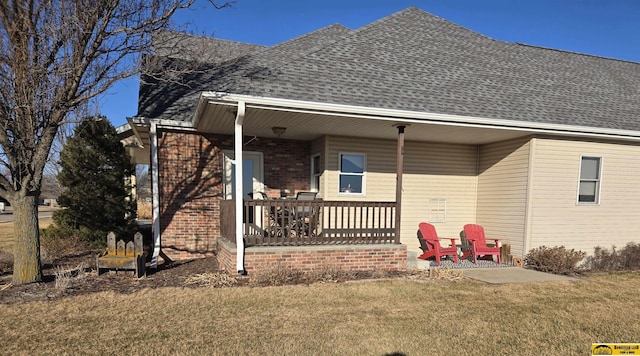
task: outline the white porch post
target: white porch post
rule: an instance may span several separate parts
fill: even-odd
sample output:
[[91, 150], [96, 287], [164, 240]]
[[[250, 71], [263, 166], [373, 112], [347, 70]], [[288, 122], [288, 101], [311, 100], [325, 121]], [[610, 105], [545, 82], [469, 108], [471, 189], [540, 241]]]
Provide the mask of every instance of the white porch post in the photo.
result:
[[234, 179], [235, 189], [235, 219], [236, 249], [237, 253], [236, 258], [236, 266], [239, 274], [246, 274], [244, 267], [244, 251], [243, 210], [243, 136], [243, 122], [245, 114], [245, 102], [239, 100], [234, 129], [234, 153], [235, 175]]
[[151, 157], [152, 191], [152, 220], [154, 243], [153, 255], [150, 264], [150, 268], [156, 269], [160, 252], [160, 244], [161, 238], [160, 233], [159, 210], [159, 185], [158, 148], [157, 125], [154, 121], [150, 125], [150, 135]]
[[404, 159], [404, 133], [405, 129], [408, 124], [397, 124], [396, 126], [398, 130], [397, 150], [396, 189], [396, 204], [395, 227], [395, 243], [400, 245], [401, 221], [402, 199], [403, 181]]

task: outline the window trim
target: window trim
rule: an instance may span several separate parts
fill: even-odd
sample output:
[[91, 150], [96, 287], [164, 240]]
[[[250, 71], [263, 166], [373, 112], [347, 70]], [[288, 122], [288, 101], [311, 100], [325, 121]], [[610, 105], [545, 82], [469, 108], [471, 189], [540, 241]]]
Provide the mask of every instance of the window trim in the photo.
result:
[[[603, 165], [604, 161], [603, 156], [597, 155], [580, 155], [579, 166], [578, 182], [576, 198], [576, 205], [599, 205], [601, 197], [602, 177]], [[597, 179], [594, 180], [590, 179], [582, 179], [582, 164], [584, 159], [597, 159], [598, 163]], [[588, 201], [580, 201], [580, 189], [582, 182], [596, 182], [595, 197], [595, 201], [592, 202]]]
[[429, 223], [447, 223], [447, 199], [441, 198], [430, 198], [429, 201]]
[[[310, 173], [311, 179], [310, 186], [310, 190], [315, 192], [319, 192], [320, 188], [322, 172], [322, 159], [321, 154], [315, 154], [311, 156], [310, 163]], [[318, 160], [318, 167], [316, 167], [314, 160], [316, 157]], [[317, 170], [317, 174], [315, 171], [313, 170]]]
[[[366, 193], [366, 184], [367, 162], [367, 154], [360, 152], [355, 152], [340, 151], [338, 154], [338, 196], [364, 196]], [[342, 172], [342, 155], [359, 155], [363, 157], [363, 172], [361, 173]], [[340, 179], [343, 175], [360, 176], [362, 180], [362, 192], [359, 193], [355, 192], [342, 192], [340, 185]]]

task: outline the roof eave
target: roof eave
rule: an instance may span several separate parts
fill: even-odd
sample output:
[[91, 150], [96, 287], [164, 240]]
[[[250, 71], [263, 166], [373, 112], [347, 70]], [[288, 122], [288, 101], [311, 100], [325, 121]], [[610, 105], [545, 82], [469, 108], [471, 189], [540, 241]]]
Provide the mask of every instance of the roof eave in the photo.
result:
[[466, 116], [412, 111], [347, 105], [296, 100], [216, 92], [201, 92], [193, 121], [193, 126], [197, 131], [202, 122], [206, 106], [210, 103], [228, 105], [235, 105], [240, 101], [245, 102], [248, 108], [278, 110], [307, 113], [363, 118], [408, 123], [423, 123], [472, 127], [497, 128], [510, 130], [525, 131], [537, 134], [565, 135], [579, 137], [603, 138], [633, 141], [640, 141], [640, 131], [556, 124]]

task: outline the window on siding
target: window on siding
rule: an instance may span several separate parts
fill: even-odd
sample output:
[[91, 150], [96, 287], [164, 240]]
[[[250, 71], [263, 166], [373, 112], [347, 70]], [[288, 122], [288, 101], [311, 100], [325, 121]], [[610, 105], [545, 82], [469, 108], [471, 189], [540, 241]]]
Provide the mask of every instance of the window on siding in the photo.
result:
[[317, 192], [319, 191], [320, 187], [321, 168], [320, 165], [320, 155], [315, 155], [311, 157], [311, 190]]
[[599, 196], [601, 177], [601, 169], [602, 157], [591, 157], [583, 156], [581, 159], [580, 176], [578, 198], [578, 203], [599, 203]]
[[364, 194], [365, 176], [365, 166], [366, 158], [364, 154], [352, 153], [340, 153], [339, 156], [340, 165], [339, 182], [340, 194]]

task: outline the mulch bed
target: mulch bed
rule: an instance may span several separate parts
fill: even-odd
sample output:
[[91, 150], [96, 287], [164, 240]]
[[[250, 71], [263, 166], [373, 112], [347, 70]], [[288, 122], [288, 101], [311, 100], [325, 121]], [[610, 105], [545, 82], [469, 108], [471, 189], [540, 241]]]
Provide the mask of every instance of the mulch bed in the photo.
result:
[[[9, 270], [0, 275], [0, 303], [7, 304], [22, 303], [36, 301], [50, 301], [72, 296], [76, 296], [107, 291], [125, 294], [135, 293], [144, 289], [175, 287], [197, 288], [203, 285], [186, 283], [189, 278], [194, 276], [219, 272], [217, 259], [213, 257], [184, 261], [177, 261], [161, 264], [154, 270], [148, 268], [146, 277], [138, 279], [134, 277], [133, 272], [124, 271], [120, 272], [106, 272], [98, 276], [95, 270], [95, 258], [99, 251], [88, 251], [79, 255], [64, 257], [43, 265], [43, 282], [23, 285], [11, 285], [12, 276]], [[408, 271], [388, 273], [384, 275], [376, 274], [374, 278], [403, 278], [427, 280], [428, 276], [425, 271], [409, 270]], [[82, 273], [80, 277], [72, 278], [68, 286], [61, 288], [56, 288], [56, 271], [60, 271], [60, 266], [75, 273]], [[353, 274], [353, 279], [370, 279], [373, 275], [365, 273]], [[245, 276], [241, 281], [238, 285], [245, 285], [247, 281]]]
[[[211, 257], [186, 261], [182, 261], [160, 264], [156, 270], [151, 269], [147, 270], [147, 276], [139, 279], [134, 277], [132, 272], [125, 271], [115, 272], [104, 272], [99, 277], [95, 271], [95, 261], [97, 250], [74, 256], [70, 256], [57, 260], [53, 263], [43, 265], [43, 282], [23, 285], [11, 285], [12, 278], [11, 273], [0, 274], [0, 303], [7, 304], [35, 301], [47, 301], [72, 296], [108, 291], [126, 294], [134, 293], [142, 289], [172, 287], [186, 287], [185, 281], [188, 277], [204, 273], [210, 273], [218, 270], [216, 257]], [[82, 273], [82, 278], [74, 278], [67, 288], [56, 288], [56, 269], [60, 269], [60, 265], [69, 270], [75, 270], [73, 274]], [[84, 271], [78, 271], [78, 267], [84, 267]]]

